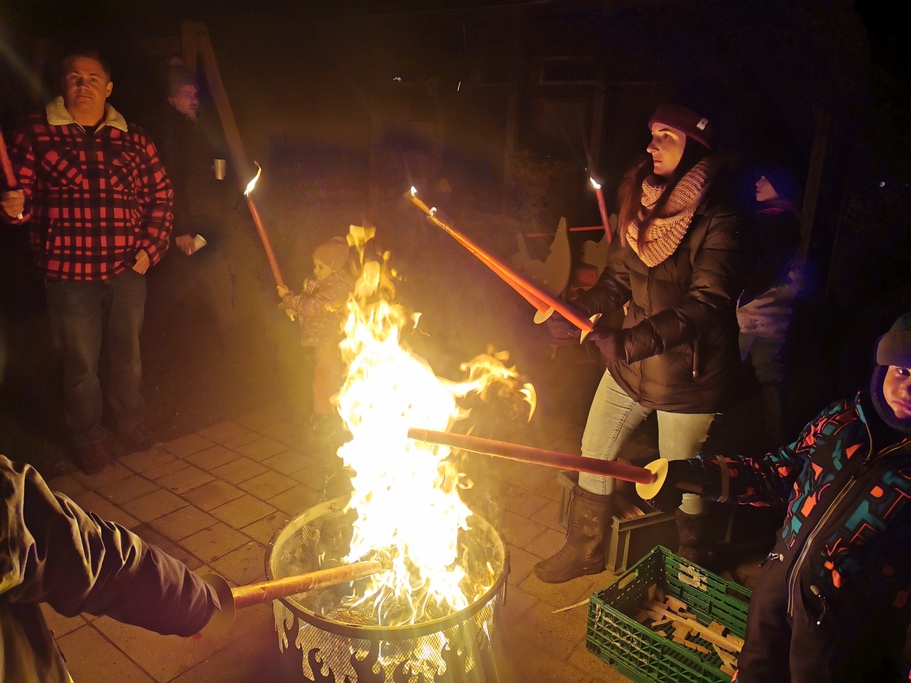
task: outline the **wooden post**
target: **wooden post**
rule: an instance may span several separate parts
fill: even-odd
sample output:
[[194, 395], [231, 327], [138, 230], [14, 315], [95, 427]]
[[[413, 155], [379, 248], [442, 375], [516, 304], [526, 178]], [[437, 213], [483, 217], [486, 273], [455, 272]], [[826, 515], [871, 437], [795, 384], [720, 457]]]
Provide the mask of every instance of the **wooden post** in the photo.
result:
[[226, 91], [218, 68], [213, 47], [205, 25], [201, 23], [197, 23], [196, 39], [202, 56], [205, 73], [227, 142], [234, 167], [241, 187], [245, 187], [247, 182], [253, 174], [252, 168], [247, 159], [246, 154]]
[[820, 190], [828, 140], [831, 124], [831, 115], [827, 112], [818, 109], [816, 116], [816, 125], [804, 200], [802, 210], [800, 257], [805, 260], [808, 253]]
[[181, 57], [183, 66], [188, 70], [192, 72], [196, 71], [198, 51], [197, 35], [198, 31], [198, 22], [186, 20], [181, 23]]

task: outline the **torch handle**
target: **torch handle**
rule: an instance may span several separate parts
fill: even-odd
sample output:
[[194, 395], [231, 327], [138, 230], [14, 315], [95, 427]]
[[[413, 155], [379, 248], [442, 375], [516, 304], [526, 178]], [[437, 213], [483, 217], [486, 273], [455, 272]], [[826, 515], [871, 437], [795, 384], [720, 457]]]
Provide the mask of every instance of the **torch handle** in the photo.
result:
[[[0, 164], [8, 190], [14, 190], [18, 188], [18, 182], [15, 176], [4, 139], [2, 129], [0, 129]], [[21, 212], [17, 217], [20, 221], [24, 216]]]
[[600, 186], [596, 188], [596, 195], [603, 226], [608, 245], [612, 240], [612, 235], [607, 211], [602, 189]]
[[453, 447], [478, 453], [528, 463], [606, 476], [639, 484], [652, 484], [656, 479], [656, 475], [648, 469], [622, 462], [601, 460], [487, 439], [480, 437], [413, 428], [407, 432], [410, 438], [431, 443]]
[[8, 189], [12, 190], [18, 188], [18, 183], [14, 173], [2, 132], [0, 129], [0, 165], [2, 168], [5, 182]]
[[259, 236], [264, 248], [273, 275], [277, 285], [286, 287], [276, 258], [267, 234], [263, 226], [257, 207], [249, 196], [246, 199], [249, 210], [252, 216]]
[[231, 592], [234, 600], [235, 609], [240, 609], [319, 588], [351, 582], [381, 572], [382, 566], [379, 561], [365, 561], [342, 566], [310, 572], [294, 576], [275, 579], [231, 588]]

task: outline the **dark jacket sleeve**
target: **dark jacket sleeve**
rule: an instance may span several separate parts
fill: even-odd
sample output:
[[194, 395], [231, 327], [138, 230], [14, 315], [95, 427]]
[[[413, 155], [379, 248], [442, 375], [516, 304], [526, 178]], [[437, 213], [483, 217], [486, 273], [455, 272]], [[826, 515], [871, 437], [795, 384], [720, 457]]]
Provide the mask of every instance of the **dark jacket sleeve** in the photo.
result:
[[119, 525], [105, 521], [83, 510], [66, 496], [52, 492], [38, 473], [30, 465], [14, 463], [0, 455], [0, 484], [3, 490], [3, 504], [0, 508], [0, 592], [5, 600], [14, 603], [46, 602], [63, 616], [74, 616], [81, 612], [109, 616], [119, 621], [166, 634], [189, 636], [200, 631], [219, 607], [217, 598], [211, 588], [179, 561]]
[[794, 486], [808, 464], [808, 456], [811, 451], [815, 432], [828, 413], [828, 408], [805, 427], [795, 442], [768, 453], [760, 457], [732, 456], [709, 456], [701, 455], [687, 461], [692, 470], [686, 479], [702, 485], [703, 490], [702, 497], [712, 500], [762, 506], [787, 503], [794, 490]]
[[168, 248], [170, 236], [173, 228], [173, 190], [154, 144], [143, 130], [134, 130], [137, 140], [137, 147], [140, 157], [140, 161], [137, 174], [137, 194], [142, 213], [142, 232], [138, 246], [146, 251], [153, 266], [159, 262]]

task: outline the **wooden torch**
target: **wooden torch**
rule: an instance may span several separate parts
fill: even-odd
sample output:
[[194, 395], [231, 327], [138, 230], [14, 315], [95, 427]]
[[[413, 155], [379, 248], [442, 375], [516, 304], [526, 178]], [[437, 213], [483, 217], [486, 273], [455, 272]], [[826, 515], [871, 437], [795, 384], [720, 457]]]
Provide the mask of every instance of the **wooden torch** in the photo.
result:
[[[645, 500], [653, 499], [661, 489], [667, 478], [667, 460], [659, 459], [640, 467], [625, 462], [602, 460], [461, 434], [413, 428], [408, 430], [408, 436], [412, 439], [521, 462], [580, 472], [589, 473], [635, 483], [638, 495]], [[681, 483], [677, 488], [699, 494], [701, 489], [687, 483]]]
[[417, 197], [417, 191], [413, 186], [408, 194], [411, 202], [425, 213], [430, 221], [451, 236], [537, 309], [538, 313], [535, 317], [535, 323], [543, 323], [555, 310], [582, 331], [581, 340], [592, 330], [601, 314], [587, 318], [567, 304], [552, 296], [506, 265], [439, 217], [435, 208], [429, 206]]
[[350, 582], [376, 574], [383, 569], [379, 561], [363, 561], [337, 567], [319, 570], [289, 577], [278, 578], [236, 587], [231, 587], [223, 577], [213, 574], [200, 577], [213, 588], [219, 599], [221, 610], [215, 613], [201, 633], [207, 636], [216, 637], [227, 632], [233, 624], [237, 610], [317, 589]]
[[263, 246], [276, 283], [279, 286], [286, 287], [277, 260], [275, 256], [257, 208], [251, 197], [252, 192], [261, 174], [262, 170], [258, 162], [254, 162], [258, 169], [255, 176], [248, 184], [244, 192], [248, 208], [254, 221], [255, 226]]
[[[4, 176], [4, 180], [8, 190], [16, 190], [18, 187], [18, 183], [12, 167], [3, 135], [2, 129], [0, 129], [0, 165]], [[24, 216], [20, 213], [17, 218], [21, 220]]]
[[590, 181], [595, 191], [597, 199], [603, 227], [608, 244], [612, 241], [612, 235], [607, 211], [602, 189], [602, 185], [594, 180], [594, 178], [590, 178]]

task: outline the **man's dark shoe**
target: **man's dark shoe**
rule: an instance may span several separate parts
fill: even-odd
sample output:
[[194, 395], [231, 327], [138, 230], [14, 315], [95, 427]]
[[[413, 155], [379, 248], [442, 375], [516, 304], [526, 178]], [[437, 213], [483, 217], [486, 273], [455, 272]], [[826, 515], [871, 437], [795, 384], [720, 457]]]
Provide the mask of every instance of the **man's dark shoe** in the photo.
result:
[[76, 463], [83, 472], [87, 474], [94, 474], [101, 471], [110, 464], [113, 458], [113, 453], [111, 449], [111, 441], [108, 437], [99, 441], [87, 444], [75, 445], [75, 459]]
[[138, 451], [142, 451], [147, 450], [159, 441], [151, 430], [147, 426], [143, 421], [129, 427], [118, 430], [118, 435], [132, 448]]

